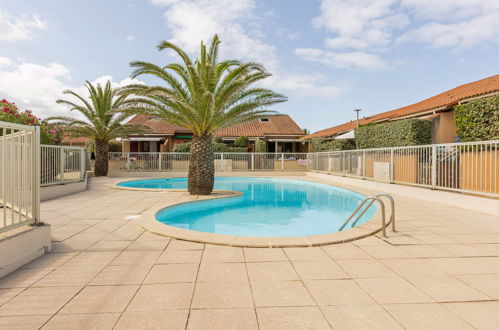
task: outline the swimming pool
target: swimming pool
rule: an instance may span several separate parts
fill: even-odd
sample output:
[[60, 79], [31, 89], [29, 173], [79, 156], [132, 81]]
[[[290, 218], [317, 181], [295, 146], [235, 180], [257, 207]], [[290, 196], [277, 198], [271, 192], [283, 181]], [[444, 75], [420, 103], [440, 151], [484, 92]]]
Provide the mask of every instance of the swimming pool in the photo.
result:
[[[226, 198], [199, 201], [176, 205], [165, 208], [156, 213], [156, 219], [165, 224], [180, 228], [203, 232], [242, 236], [263, 237], [282, 237], [315, 235], [328, 233], [337, 231], [342, 224], [366, 196], [352, 191], [324, 184], [298, 180], [274, 178], [230, 177], [216, 177], [214, 189], [240, 191], [242, 195]], [[162, 189], [187, 189], [187, 178], [173, 178], [171, 179], [151, 179], [122, 182], [117, 186], [137, 188]], [[370, 208], [357, 224], [361, 224], [370, 219], [375, 213], [375, 208]]]

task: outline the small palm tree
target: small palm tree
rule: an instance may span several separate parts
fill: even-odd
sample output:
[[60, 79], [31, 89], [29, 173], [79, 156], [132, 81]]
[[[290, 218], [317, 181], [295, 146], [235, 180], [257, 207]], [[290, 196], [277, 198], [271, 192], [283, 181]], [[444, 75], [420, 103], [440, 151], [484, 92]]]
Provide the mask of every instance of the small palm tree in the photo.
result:
[[127, 113], [117, 113], [123, 107], [127, 97], [126, 95], [117, 95], [117, 89], [113, 89], [109, 80], [103, 88], [100, 83], [95, 87], [88, 80], [85, 86], [89, 93], [88, 100], [71, 90], [65, 90], [64, 93], [72, 96], [79, 100], [79, 104], [66, 100], [60, 99], [56, 101], [59, 104], [65, 104], [71, 106], [70, 110], [79, 112], [85, 119], [77, 119], [72, 117], [60, 116], [47, 118], [52, 122], [65, 127], [64, 130], [73, 137], [88, 137], [95, 142], [95, 147], [96, 159], [94, 169], [95, 176], [106, 176], [108, 172], [108, 163], [109, 141], [118, 137], [125, 137], [129, 135], [143, 132], [146, 128], [133, 125], [125, 125], [124, 122], [133, 114]]
[[122, 89], [122, 93], [135, 96], [125, 101], [128, 111], [134, 113], [147, 114], [190, 129], [193, 133], [190, 156], [188, 179], [189, 194], [204, 195], [212, 193], [214, 181], [214, 159], [212, 145], [212, 136], [215, 130], [232, 125], [257, 119], [275, 113], [265, 108], [287, 100], [285, 96], [264, 88], [250, 87], [254, 83], [271, 76], [260, 63], [244, 63], [234, 60], [218, 61], [220, 39], [215, 34], [208, 49], [201, 41], [200, 56], [193, 61], [181, 48], [165, 40], [158, 45], [159, 50], [172, 50], [181, 58], [181, 63], [172, 63], [163, 67], [151, 63], [137, 61], [130, 64], [136, 69], [131, 76], [135, 78], [145, 74], [154, 76], [164, 82], [165, 86], [128, 85]]

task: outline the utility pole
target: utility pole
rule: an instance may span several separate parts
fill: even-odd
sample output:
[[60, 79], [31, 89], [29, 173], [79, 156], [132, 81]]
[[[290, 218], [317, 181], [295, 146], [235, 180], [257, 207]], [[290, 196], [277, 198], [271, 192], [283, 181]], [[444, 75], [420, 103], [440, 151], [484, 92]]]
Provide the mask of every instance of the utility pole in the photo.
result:
[[361, 109], [355, 109], [353, 110], [357, 113], [356, 114], [357, 128], [359, 128], [359, 112], [363, 110]]

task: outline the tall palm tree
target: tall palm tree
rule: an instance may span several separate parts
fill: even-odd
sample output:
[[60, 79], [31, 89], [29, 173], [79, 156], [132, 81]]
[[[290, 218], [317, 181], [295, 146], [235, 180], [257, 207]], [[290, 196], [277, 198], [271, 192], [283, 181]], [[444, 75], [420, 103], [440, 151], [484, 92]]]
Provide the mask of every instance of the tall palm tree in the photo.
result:
[[133, 78], [143, 75], [152, 75], [164, 82], [164, 86], [129, 85], [123, 88], [123, 95], [135, 95], [126, 101], [128, 111], [134, 113], [147, 114], [190, 129], [193, 133], [190, 156], [188, 179], [189, 194], [204, 195], [212, 193], [214, 181], [214, 159], [212, 145], [212, 136], [215, 130], [232, 125], [257, 119], [275, 113], [265, 108], [287, 100], [285, 96], [264, 88], [250, 87], [254, 83], [271, 76], [260, 63], [244, 63], [234, 60], [218, 61], [220, 39], [215, 34], [208, 48], [201, 42], [199, 57], [193, 60], [179, 47], [167, 41], [162, 41], [158, 46], [159, 51], [172, 50], [181, 58], [181, 63], [172, 63], [163, 67], [151, 63], [138, 61], [130, 63], [132, 67], [136, 68], [132, 75]]
[[52, 122], [65, 127], [65, 132], [74, 137], [88, 137], [95, 142], [96, 159], [94, 169], [94, 176], [106, 176], [108, 172], [108, 163], [109, 141], [118, 137], [125, 137], [130, 134], [142, 133], [146, 128], [134, 125], [125, 125], [124, 122], [133, 114], [127, 113], [119, 113], [118, 111], [123, 107], [127, 97], [126, 95], [117, 95], [118, 90], [112, 88], [109, 80], [104, 87], [100, 84], [93, 86], [88, 80], [85, 85], [89, 94], [88, 100], [84, 97], [71, 90], [66, 90], [62, 93], [70, 95], [77, 99], [78, 103], [62, 99], [58, 99], [56, 103], [69, 105], [71, 111], [77, 111], [82, 115], [83, 119], [65, 116], [60, 116], [47, 118]]

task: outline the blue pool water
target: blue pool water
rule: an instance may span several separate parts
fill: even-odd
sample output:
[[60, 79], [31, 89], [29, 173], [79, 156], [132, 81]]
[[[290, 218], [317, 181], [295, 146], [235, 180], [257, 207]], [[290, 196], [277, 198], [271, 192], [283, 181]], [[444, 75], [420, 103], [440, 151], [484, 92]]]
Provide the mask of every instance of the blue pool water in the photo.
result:
[[[232, 177], [216, 177], [214, 189], [240, 191], [244, 194], [240, 196], [218, 199], [192, 202], [165, 208], [156, 214], [156, 220], [171, 226], [204, 232], [244, 236], [269, 237], [303, 236], [328, 233], [337, 231], [342, 224], [366, 196], [355, 192], [328, 185], [297, 180], [269, 178]], [[121, 182], [119, 186], [142, 188], [175, 189], [187, 189], [187, 178], [174, 178], [172, 179], [153, 179]], [[357, 224], [361, 224], [373, 216], [375, 209], [371, 208]]]

